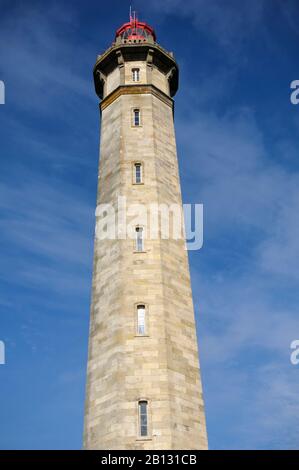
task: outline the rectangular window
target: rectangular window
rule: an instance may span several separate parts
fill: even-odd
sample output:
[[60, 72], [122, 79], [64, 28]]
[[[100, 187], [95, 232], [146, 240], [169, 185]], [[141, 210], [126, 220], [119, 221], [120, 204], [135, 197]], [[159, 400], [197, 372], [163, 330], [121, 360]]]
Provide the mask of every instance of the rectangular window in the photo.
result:
[[139, 68], [136, 68], [132, 69], [132, 78], [134, 82], [138, 82], [140, 79], [140, 70]]
[[137, 308], [137, 334], [140, 335], [145, 335], [146, 328], [145, 327], [145, 305], [138, 305]]
[[135, 171], [134, 176], [134, 181], [137, 185], [138, 184], [142, 183], [142, 164], [140, 163], [135, 163], [134, 168]]
[[143, 437], [147, 437], [148, 435], [148, 402], [146, 401], [140, 401], [139, 404], [139, 428], [140, 436]]
[[144, 251], [144, 247], [143, 232], [143, 228], [141, 227], [136, 227], [136, 251], [140, 252]]
[[133, 114], [134, 114], [133, 116], [133, 120], [134, 126], [140, 126], [140, 110], [138, 109], [134, 109]]

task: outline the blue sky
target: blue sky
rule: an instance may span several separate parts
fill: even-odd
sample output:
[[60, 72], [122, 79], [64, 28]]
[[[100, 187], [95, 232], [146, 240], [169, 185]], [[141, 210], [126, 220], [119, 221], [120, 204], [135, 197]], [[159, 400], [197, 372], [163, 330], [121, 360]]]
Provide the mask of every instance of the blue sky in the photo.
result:
[[[175, 122], [184, 202], [204, 203], [204, 249], [189, 254], [196, 311], [210, 449], [260, 449], [299, 448], [299, 368], [290, 364], [290, 342], [299, 338], [298, 286], [299, 232], [299, 107], [290, 104], [290, 82], [298, 78], [299, 4], [294, 0], [188, 0], [140, 1], [132, 2], [141, 18], [155, 27], [160, 45], [174, 52], [180, 66], [180, 89], [176, 98]], [[0, 367], [0, 449], [76, 449], [82, 446], [83, 414], [98, 156], [99, 130], [98, 102], [93, 89], [92, 69], [96, 56], [111, 44], [115, 29], [128, 19], [128, 1], [14, 1], [2, 0], [0, 20], [0, 78], [6, 84], [6, 104], [0, 107], [1, 167], [0, 178], [0, 233], [1, 251], [0, 292], [0, 340], [5, 341], [7, 364]]]

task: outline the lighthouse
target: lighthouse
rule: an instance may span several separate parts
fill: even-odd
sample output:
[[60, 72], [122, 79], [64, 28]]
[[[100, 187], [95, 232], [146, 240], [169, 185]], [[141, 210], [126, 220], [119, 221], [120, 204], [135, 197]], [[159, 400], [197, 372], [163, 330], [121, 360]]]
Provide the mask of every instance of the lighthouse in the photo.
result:
[[[204, 407], [188, 259], [185, 240], [177, 237], [149, 237], [147, 223], [136, 216], [133, 221], [129, 218], [131, 225], [131, 236], [126, 236], [126, 228], [122, 227], [114, 237], [95, 237], [85, 415], [84, 449], [122, 449], [126, 450], [167, 449], [207, 449], [207, 438]], [[100, 114], [101, 124], [99, 177], [97, 206], [114, 207], [116, 219], [121, 220], [119, 200], [125, 201], [126, 207], [159, 205], [165, 207], [182, 207], [174, 123], [174, 97], [178, 88], [179, 69], [174, 56], [158, 44], [154, 29], [144, 22], [139, 21], [135, 14], [130, 16], [130, 21], [117, 30], [113, 43], [102, 55], [98, 56], [94, 68], [94, 80], [96, 93], [100, 101]]]

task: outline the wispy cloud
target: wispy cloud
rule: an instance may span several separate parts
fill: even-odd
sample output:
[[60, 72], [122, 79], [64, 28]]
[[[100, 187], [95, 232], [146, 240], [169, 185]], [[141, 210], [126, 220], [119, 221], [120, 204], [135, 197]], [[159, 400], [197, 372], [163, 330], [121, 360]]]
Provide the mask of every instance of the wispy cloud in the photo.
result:
[[[0, 184], [0, 204], [2, 215], [0, 223], [2, 243], [10, 247], [1, 261], [7, 268], [1, 272], [7, 281], [11, 277], [15, 282], [38, 283], [48, 287], [55, 286], [61, 290], [75, 288], [75, 274], [78, 270], [77, 285], [87, 285], [79, 276], [83, 276], [82, 269], [90, 270], [91, 258], [91, 250], [90, 241], [92, 237], [91, 224], [93, 217], [92, 206], [85, 202], [83, 192], [79, 193], [75, 188], [64, 186], [62, 191], [60, 184], [52, 185], [34, 172], [29, 179], [27, 172], [27, 180], [20, 183], [16, 189], [4, 183]], [[10, 258], [14, 247], [31, 257], [28, 265], [17, 261], [18, 271], [17, 273], [8, 269]], [[65, 270], [69, 269], [69, 275]]]
[[[4, 60], [2, 64], [4, 71], [7, 88], [7, 104], [13, 103], [27, 111], [31, 109], [46, 114], [55, 112], [56, 116], [58, 110], [50, 106], [53, 99], [63, 98], [63, 113], [70, 112], [75, 109], [76, 101], [83, 97], [87, 101], [93, 98], [92, 82], [89, 62], [86, 55], [86, 42], [84, 50], [80, 43], [75, 44], [65, 40], [66, 35], [74, 35], [74, 25], [79, 21], [72, 9], [51, 2], [46, 8], [32, 4], [28, 7], [18, 3], [11, 14], [1, 19], [1, 32], [0, 53]], [[67, 93], [72, 99], [65, 100]], [[13, 29], [14, 34], [10, 34]]]
[[[205, 209], [205, 241], [202, 254], [191, 254], [194, 295], [200, 320], [199, 330], [204, 382], [206, 386], [207, 413], [211, 415], [211, 429], [218, 411], [220, 421], [230, 423], [231, 440], [225, 442], [223, 446], [245, 448], [298, 447], [298, 433], [288, 434], [296, 422], [292, 415], [298, 412], [299, 403], [294, 391], [298, 385], [298, 379], [289, 363], [289, 345], [299, 331], [299, 313], [295, 293], [298, 289], [297, 251], [299, 202], [299, 174], [272, 159], [265, 144], [263, 131], [257, 123], [254, 113], [248, 109], [238, 108], [220, 116], [216, 112], [191, 114], [194, 125], [189, 126], [182, 115], [178, 117], [179, 139], [179, 148], [184, 150], [184, 157], [181, 161], [183, 175], [189, 182], [185, 197], [189, 200], [203, 202]], [[226, 412], [211, 410], [218, 398], [223, 407], [231, 408], [231, 398], [237, 386], [238, 406], [245, 409], [239, 416], [229, 417]], [[240, 437], [237, 444], [232, 443], [234, 433], [240, 431]], [[280, 404], [275, 415], [268, 419], [281, 399], [284, 405]], [[221, 385], [221, 389], [211, 390], [217, 383]], [[199, 256], [200, 265], [192, 259]], [[277, 144], [281, 151], [279, 140]]]
[[181, 0], [166, 0], [162, 3], [158, 0], [153, 0], [149, 7], [144, 0], [136, 1], [137, 6], [144, 11], [148, 8], [153, 9], [160, 15], [166, 14], [180, 17], [192, 22], [195, 27], [213, 39], [222, 46], [231, 48], [232, 45], [239, 48], [243, 40], [244, 40], [254, 32], [262, 20], [264, 11], [265, 1], [253, 2], [249, 0], [245, 0], [241, 2], [231, 0], [224, 2], [220, 0], [189, 0], [188, 2]]
[[[265, 62], [269, 53], [278, 50], [274, 70], [277, 75], [287, 51], [278, 34], [267, 27], [269, 1], [171, 0], [146, 2], [142, 0], [134, 2], [143, 19], [155, 18], [174, 39], [171, 48], [180, 50], [182, 94], [177, 97], [175, 118], [184, 198], [186, 202], [203, 202], [205, 210], [205, 238], [203, 250], [191, 254], [193, 289], [199, 328], [201, 360], [211, 447], [227, 448], [298, 448], [298, 370], [289, 363], [289, 344], [298, 334], [298, 248], [299, 180], [297, 154], [299, 128], [296, 113], [275, 103], [271, 109], [264, 95], [276, 77]], [[1, 108], [1, 157], [3, 165], [0, 178], [1, 279], [1, 334], [5, 335], [12, 372], [1, 391], [12, 409], [28, 395], [27, 407], [20, 406], [17, 414], [6, 411], [3, 446], [57, 445], [74, 446], [81, 438], [80, 422], [83, 411], [84, 355], [86, 351], [88, 308], [91, 273], [95, 194], [97, 179], [98, 110], [92, 84], [91, 69], [98, 47], [88, 41], [93, 34], [102, 50], [110, 39], [102, 34], [103, 14], [93, 32], [80, 29], [81, 11], [75, 4], [51, 2], [46, 5], [35, 2], [19, 3], [1, 17], [0, 44], [1, 66], [7, 89], [7, 104]], [[276, 22], [295, 31], [296, 2], [288, 0], [278, 7], [283, 14]], [[57, 437], [57, 425], [63, 421], [74, 424], [74, 429]], [[291, 77], [280, 78], [281, 93], [288, 104], [288, 88]], [[27, 429], [28, 415], [38, 426], [43, 439]], [[172, 21], [182, 30], [181, 36], [169, 26]], [[117, 2], [113, 14], [123, 8], [123, 2]], [[43, 400], [32, 400], [36, 388]], [[269, 90], [270, 101], [277, 97], [276, 90]], [[261, 56], [255, 63], [253, 55], [261, 48]], [[85, 11], [98, 8], [91, 1]], [[99, 13], [110, 8], [101, 4]], [[248, 66], [250, 49], [254, 51]], [[261, 77], [255, 77], [260, 67]]]

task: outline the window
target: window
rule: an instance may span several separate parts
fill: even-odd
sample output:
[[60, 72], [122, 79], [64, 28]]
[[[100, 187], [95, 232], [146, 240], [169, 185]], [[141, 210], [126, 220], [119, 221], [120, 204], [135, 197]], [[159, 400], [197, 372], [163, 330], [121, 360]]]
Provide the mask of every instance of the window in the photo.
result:
[[134, 82], [138, 82], [140, 79], [140, 69], [138, 68], [133, 68], [132, 71], [132, 79]]
[[145, 325], [146, 317], [145, 319], [146, 312], [146, 308], [144, 304], [140, 304], [138, 305], [137, 306], [137, 334], [140, 335], [145, 335], [146, 331], [146, 323]]
[[139, 431], [140, 437], [147, 437], [148, 435], [148, 402], [144, 400], [140, 401], [139, 402]]
[[133, 122], [134, 126], [140, 126], [140, 110], [138, 109], [134, 109], [133, 114]]
[[134, 183], [137, 184], [141, 184], [142, 182], [143, 175], [142, 174], [142, 164], [140, 163], [135, 163], [134, 166]]
[[144, 250], [143, 229], [142, 227], [136, 227], [135, 231], [136, 235], [136, 251], [141, 252], [145, 251]]

